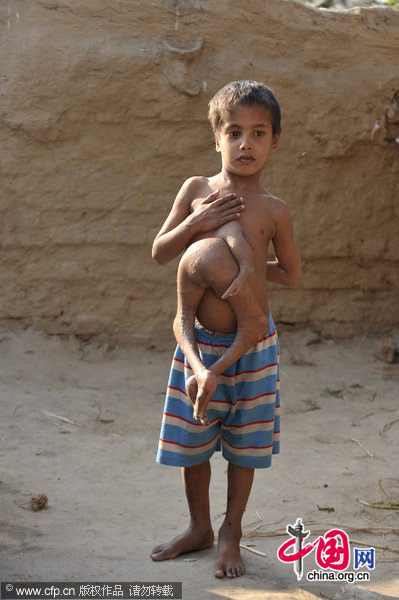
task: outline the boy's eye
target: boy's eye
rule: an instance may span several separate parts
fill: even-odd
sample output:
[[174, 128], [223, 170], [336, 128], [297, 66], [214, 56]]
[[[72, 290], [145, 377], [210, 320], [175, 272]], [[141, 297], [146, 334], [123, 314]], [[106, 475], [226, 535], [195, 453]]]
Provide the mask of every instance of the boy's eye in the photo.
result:
[[265, 135], [265, 132], [261, 130], [257, 130], [255, 133], [255, 135], [260, 137], [261, 136]]
[[231, 130], [233, 131], [229, 131], [228, 134], [229, 137], [238, 137], [239, 135], [239, 131]]

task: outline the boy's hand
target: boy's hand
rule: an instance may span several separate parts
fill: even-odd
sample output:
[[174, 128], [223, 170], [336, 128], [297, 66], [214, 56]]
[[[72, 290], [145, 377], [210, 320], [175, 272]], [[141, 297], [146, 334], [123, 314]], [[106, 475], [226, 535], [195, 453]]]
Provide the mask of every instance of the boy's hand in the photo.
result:
[[160, 264], [165, 264], [176, 257], [181, 251], [185, 249], [195, 235], [214, 230], [228, 222], [238, 219], [240, 214], [244, 209], [243, 199], [233, 193], [225, 194], [219, 198], [220, 190], [216, 190], [198, 203], [193, 212], [191, 212], [191, 206], [193, 201], [200, 198], [204, 183], [202, 178], [192, 178], [185, 182], [178, 194], [170, 213], [156, 237], [153, 244], [152, 257]]
[[220, 190], [216, 190], [197, 205], [191, 216], [192, 223], [194, 224], [198, 232], [204, 232], [213, 230], [228, 222], [238, 219], [241, 213], [244, 209], [243, 199], [234, 193], [228, 193], [219, 198], [218, 197]]
[[217, 387], [217, 376], [212, 372], [205, 368], [195, 376], [188, 378], [186, 382], [186, 390], [193, 404], [193, 419], [200, 421], [202, 425], [208, 425], [207, 408], [209, 402]]

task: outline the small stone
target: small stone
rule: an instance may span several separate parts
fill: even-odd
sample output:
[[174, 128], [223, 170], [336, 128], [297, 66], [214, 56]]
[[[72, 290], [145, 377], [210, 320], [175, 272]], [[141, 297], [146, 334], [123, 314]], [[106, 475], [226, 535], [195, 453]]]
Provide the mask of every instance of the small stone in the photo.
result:
[[391, 344], [387, 344], [380, 342], [376, 342], [374, 349], [374, 356], [378, 359], [385, 362], [390, 363], [394, 363], [399, 362], [399, 348], [396, 344], [392, 343]]

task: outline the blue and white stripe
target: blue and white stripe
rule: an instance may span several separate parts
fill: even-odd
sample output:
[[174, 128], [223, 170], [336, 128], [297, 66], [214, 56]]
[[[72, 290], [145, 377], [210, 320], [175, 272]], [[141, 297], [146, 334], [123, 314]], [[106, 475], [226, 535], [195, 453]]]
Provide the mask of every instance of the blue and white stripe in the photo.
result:
[[[163, 464], [188, 467], [200, 464], [208, 460], [216, 450], [221, 450], [226, 460], [240, 466], [252, 468], [265, 468], [270, 466], [272, 454], [279, 453], [280, 413], [279, 347], [277, 334], [273, 320], [269, 314], [270, 327], [267, 334], [219, 377], [217, 388], [208, 406], [208, 425], [203, 425], [193, 419], [193, 407], [185, 387], [186, 379], [192, 375], [192, 371], [179, 346], [177, 346], [172, 363], [167, 392], [158, 451], [157, 461]], [[210, 367], [233, 342], [235, 334], [220, 335], [209, 332], [200, 327], [196, 327], [196, 336], [201, 358], [206, 367]]]

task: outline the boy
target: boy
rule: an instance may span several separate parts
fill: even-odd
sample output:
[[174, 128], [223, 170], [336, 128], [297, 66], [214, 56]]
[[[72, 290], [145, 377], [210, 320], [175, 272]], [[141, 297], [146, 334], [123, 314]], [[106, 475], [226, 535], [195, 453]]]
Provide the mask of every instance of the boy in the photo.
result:
[[[278, 453], [279, 394], [278, 342], [274, 324], [268, 309], [266, 280], [294, 286], [300, 279], [300, 259], [294, 239], [290, 213], [286, 204], [268, 193], [260, 184], [260, 174], [280, 136], [280, 109], [272, 91], [261, 83], [247, 81], [231, 82], [219, 91], [209, 103], [209, 116], [215, 135], [216, 148], [222, 155], [222, 171], [213, 177], [194, 177], [185, 182], [177, 196], [171, 212], [154, 242], [153, 257], [163, 265], [187, 248], [180, 262], [178, 274], [178, 308], [173, 328], [179, 344], [174, 355], [169, 383], [157, 460], [164, 464], [181, 466], [191, 519], [188, 529], [168, 543], [155, 547], [151, 555], [152, 560], [165, 560], [183, 553], [212, 546], [214, 539], [209, 510], [210, 456], [222, 447], [224, 457], [228, 460], [228, 489], [226, 515], [219, 532], [218, 553], [215, 576], [233, 578], [244, 574], [245, 568], [240, 555], [241, 521], [252, 485], [254, 468], [270, 467], [272, 453]], [[239, 231], [221, 231], [238, 220], [241, 226], [240, 234], [250, 241], [250, 268], [240, 277], [238, 265], [232, 254]], [[271, 240], [277, 260], [267, 262], [267, 250]], [[190, 397], [195, 397], [195, 415], [202, 420], [199, 424], [193, 417], [192, 403], [185, 390], [188, 385]], [[194, 336], [193, 319], [197, 319]]]

